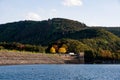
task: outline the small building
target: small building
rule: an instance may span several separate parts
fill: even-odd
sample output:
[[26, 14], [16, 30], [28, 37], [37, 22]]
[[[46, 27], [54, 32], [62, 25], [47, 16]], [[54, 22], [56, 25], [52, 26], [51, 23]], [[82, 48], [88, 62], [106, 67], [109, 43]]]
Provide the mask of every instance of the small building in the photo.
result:
[[74, 56], [76, 54], [74, 52], [70, 52], [69, 55]]

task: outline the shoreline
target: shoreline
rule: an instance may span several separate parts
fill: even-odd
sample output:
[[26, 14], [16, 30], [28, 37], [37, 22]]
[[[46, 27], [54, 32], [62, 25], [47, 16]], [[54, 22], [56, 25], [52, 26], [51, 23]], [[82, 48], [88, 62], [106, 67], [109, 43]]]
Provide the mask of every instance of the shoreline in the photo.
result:
[[78, 60], [76, 58], [75, 60], [73, 56], [60, 55], [56, 54], [49, 54], [41, 53], [27, 52], [13, 51], [12, 51], [4, 50], [6, 51], [2, 50], [0, 52], [0, 66], [3, 65], [22, 65], [26, 64], [24, 65], [29, 64], [78, 64]]
[[63, 55], [55, 54], [50, 54], [40, 53], [30, 52], [18, 51], [12, 50], [14, 51], [9, 50], [11, 51], [7, 50], [0, 50], [0, 66], [9, 65], [28, 65], [41, 64], [119, 64], [120, 61], [119, 61], [115, 63], [109, 62], [111, 61], [107, 61], [105, 62], [104, 60], [104, 63], [102, 61], [101, 63], [97, 62], [93, 63], [95, 62], [91, 63], [84, 63], [84, 61], [82, 62], [78, 60], [75, 56], [73, 56], [62, 54]]

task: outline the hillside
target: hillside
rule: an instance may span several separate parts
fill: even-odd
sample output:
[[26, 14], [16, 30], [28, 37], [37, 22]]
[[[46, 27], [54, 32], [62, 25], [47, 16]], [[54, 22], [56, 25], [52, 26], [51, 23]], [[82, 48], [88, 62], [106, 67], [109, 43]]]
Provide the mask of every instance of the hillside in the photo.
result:
[[70, 20], [68, 19], [58, 18], [54, 18], [52, 19], [41, 21], [23, 21], [11, 23], [4, 24], [0, 25], [0, 42], [17, 42], [29, 44], [43, 45], [47, 45], [49, 41], [55, 40], [61, 38], [63, 34], [72, 33], [76, 31], [78, 31], [82, 29], [87, 27], [86, 25], [77, 21]]
[[116, 35], [120, 37], [120, 27], [104, 27], [100, 26], [102, 27], [96, 26], [90, 28], [99, 29], [104, 29], [111, 32]]
[[105, 29], [111, 32], [120, 37], [120, 27], [113, 27], [107, 28], [107, 27], [103, 29]]
[[73, 33], [69, 36], [67, 36], [67, 37], [56, 41], [50, 45], [49, 46], [47, 50], [49, 52], [52, 46], [53, 48], [54, 46], [56, 53], [57, 53], [61, 47], [66, 49], [68, 53], [69, 52], [75, 52], [76, 54], [81, 52], [85, 52], [85, 62], [88, 63], [100, 63], [98, 62], [103, 63], [107, 61], [107, 60], [111, 60], [110, 64], [111, 63], [113, 62], [111, 61], [118, 60], [119, 63], [120, 57], [120, 38], [115, 35], [114, 34], [103, 29], [93, 29], [89, 28], [91, 29], [86, 29], [79, 31], [75, 33]]
[[[53, 42], [54, 42], [60, 39], [65, 38], [77, 40], [85, 42], [87, 44], [85, 41], [87, 40], [89, 43], [90, 39], [96, 41], [94, 40], [100, 41], [104, 41], [102, 42], [98, 42], [101, 43], [104, 45], [105, 45], [105, 42], [111, 44], [115, 44], [117, 42], [118, 45], [119, 43], [119, 37], [118, 38], [117, 35], [119, 36], [120, 33], [119, 29], [120, 29], [119, 27], [114, 27], [116, 28], [110, 27], [89, 27], [83, 23], [81, 23], [77, 21], [61, 18], [52, 18], [54, 19], [50, 19], [42, 21], [21, 21], [12, 23], [2, 24], [0, 26], [0, 42], [17, 42], [25, 44], [40, 45], [47, 46]], [[110, 33], [111, 32], [115, 33], [114, 34]], [[108, 32], [109, 30], [110, 32]]]
[[[88, 32], [88, 34], [94, 32], [93, 30], [88, 30], [85, 34], [84, 29], [91, 28], [93, 28], [88, 26], [83, 23], [77, 21], [61, 18], [52, 18], [54, 19], [50, 19], [42, 21], [22, 21], [10, 23], [5, 24], [1, 24], [0, 27], [0, 42], [18, 42], [27, 44], [42, 45], [47, 46], [49, 43], [65, 37], [74, 37], [79, 38], [75, 34], [79, 34], [80, 33], [78, 32], [82, 30], [82, 32], [79, 32], [83, 34], [82, 35], [78, 36], [81, 37], [81, 38], [86, 36], [86, 35], [88, 36], [86, 37], [91, 37], [95, 36], [95, 34], [91, 35], [88, 35], [87, 34]], [[120, 31], [119, 27], [114, 27], [116, 28], [107, 27], [109, 28], [103, 28], [117, 35], [118, 36], [120, 36]], [[96, 26], [96, 29], [100, 29], [104, 27], [99, 27], [97, 28]], [[72, 34], [73, 36], [70, 35]]]
[[[12, 49], [28, 51], [41, 52], [49, 52], [50, 54], [50, 49], [53, 48], [55, 48], [54, 53], [55, 53], [59, 52], [59, 48], [63, 47], [62, 50], [63, 48], [65, 52], [73, 52], [77, 53], [81, 52], [81, 51], [86, 53], [85, 56], [88, 61], [88, 62], [92, 60], [90, 59], [104, 59], [120, 59], [120, 27], [90, 27], [86, 25], [83, 23], [77, 21], [61, 18], [52, 18], [54, 19], [50, 19], [42, 21], [21, 21], [12, 23], [2, 24], [0, 26], [0, 49]], [[44, 46], [46, 47], [41, 47]]]
[[[0, 42], [17, 42], [21, 43], [26, 44], [38, 45], [47, 46], [53, 42], [54, 42], [60, 39], [65, 38], [73, 39], [77, 40], [88, 39], [94, 39], [94, 41], [97, 37], [99, 39], [103, 39], [107, 40], [108, 44], [110, 42], [119, 41], [117, 35], [118, 37], [120, 33], [119, 29], [120, 29], [119, 27], [111, 28], [113, 27], [89, 27], [83, 23], [77, 21], [61, 18], [52, 18], [54, 19], [50, 19], [42, 21], [22, 21], [10, 23], [5, 24], [1, 24], [0, 27]], [[115, 34], [112, 34], [113, 32]], [[109, 30], [110, 32], [108, 32]], [[110, 33], [111, 31], [112, 33]], [[106, 30], [103, 30], [104, 29]]]

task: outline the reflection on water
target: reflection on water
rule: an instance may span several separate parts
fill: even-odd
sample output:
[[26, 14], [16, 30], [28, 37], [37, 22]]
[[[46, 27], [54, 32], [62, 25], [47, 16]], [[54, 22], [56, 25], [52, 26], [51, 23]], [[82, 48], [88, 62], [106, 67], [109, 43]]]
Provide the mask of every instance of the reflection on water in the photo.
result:
[[15, 65], [11, 66], [0, 66], [0, 80], [119, 80], [120, 78], [120, 65]]

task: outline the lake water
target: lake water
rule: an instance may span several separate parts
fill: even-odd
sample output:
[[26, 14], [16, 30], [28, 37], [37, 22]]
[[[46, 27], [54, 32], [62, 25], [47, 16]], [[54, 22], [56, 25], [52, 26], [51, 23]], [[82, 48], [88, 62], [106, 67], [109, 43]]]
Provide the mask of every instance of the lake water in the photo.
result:
[[13, 65], [11, 66], [0, 66], [0, 80], [120, 80], [120, 65]]

